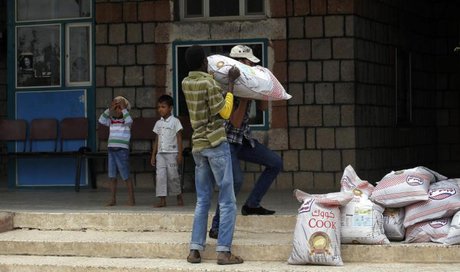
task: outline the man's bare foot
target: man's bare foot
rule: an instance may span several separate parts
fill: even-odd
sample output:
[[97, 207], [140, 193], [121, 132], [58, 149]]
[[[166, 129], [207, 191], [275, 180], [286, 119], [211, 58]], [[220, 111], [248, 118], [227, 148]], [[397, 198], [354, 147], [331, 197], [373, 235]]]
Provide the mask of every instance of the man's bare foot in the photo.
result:
[[177, 198], [177, 205], [180, 206], [184, 206], [184, 203], [182, 195], [178, 195]]
[[105, 206], [115, 206], [116, 205], [116, 201], [112, 199], [113, 200], [108, 201]]

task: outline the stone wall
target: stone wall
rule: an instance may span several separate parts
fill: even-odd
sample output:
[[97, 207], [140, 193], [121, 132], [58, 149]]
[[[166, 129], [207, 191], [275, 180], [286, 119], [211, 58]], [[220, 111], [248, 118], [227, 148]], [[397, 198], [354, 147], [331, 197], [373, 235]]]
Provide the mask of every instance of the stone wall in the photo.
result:
[[435, 64], [436, 70], [436, 84], [435, 88], [437, 93], [436, 102], [437, 109], [436, 114], [438, 145], [437, 169], [442, 173], [451, 177], [460, 177], [460, 97], [460, 51], [454, 53], [454, 48], [460, 46], [460, 2], [452, 0], [450, 1], [443, 1], [434, 3], [432, 9], [438, 19], [436, 24], [434, 25], [436, 34], [436, 60]]

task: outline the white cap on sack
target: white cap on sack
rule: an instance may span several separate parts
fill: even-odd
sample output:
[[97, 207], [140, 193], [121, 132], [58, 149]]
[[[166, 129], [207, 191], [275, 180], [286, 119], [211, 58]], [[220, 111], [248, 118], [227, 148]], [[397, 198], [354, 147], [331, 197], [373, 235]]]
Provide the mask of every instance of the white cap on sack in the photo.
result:
[[253, 54], [253, 52], [251, 48], [247, 46], [243, 45], [237, 45], [232, 48], [230, 53], [230, 57], [235, 58], [245, 58], [251, 61], [251, 62], [256, 63], [260, 62], [260, 60], [256, 57]]

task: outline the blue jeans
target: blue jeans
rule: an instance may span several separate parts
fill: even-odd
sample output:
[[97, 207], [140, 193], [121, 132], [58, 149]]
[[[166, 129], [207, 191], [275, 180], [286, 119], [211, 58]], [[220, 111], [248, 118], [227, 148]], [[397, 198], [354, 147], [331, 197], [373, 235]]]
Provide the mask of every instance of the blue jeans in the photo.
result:
[[196, 165], [195, 170], [195, 183], [197, 200], [194, 217], [190, 249], [200, 250], [204, 250], [206, 242], [207, 227], [208, 215], [211, 203], [214, 183], [218, 186], [219, 190], [218, 203], [220, 207], [220, 219], [219, 229], [220, 231], [217, 243], [216, 251], [231, 251], [234, 230], [236, 218], [236, 202], [233, 185], [233, 179], [231, 157], [228, 143], [225, 142], [214, 148], [209, 148], [192, 154]]
[[[235, 195], [238, 194], [242, 186], [244, 178], [239, 161], [241, 160], [265, 166], [264, 170], [259, 177], [255, 185], [245, 203], [250, 207], [259, 207], [262, 199], [277, 176], [282, 169], [283, 165], [281, 157], [273, 151], [271, 150], [254, 139], [255, 146], [253, 148], [248, 141], [244, 139], [243, 144], [230, 144], [230, 147], [232, 159]], [[212, 229], [219, 229], [219, 235], [220, 237], [219, 220], [219, 206], [218, 206], [212, 222]]]

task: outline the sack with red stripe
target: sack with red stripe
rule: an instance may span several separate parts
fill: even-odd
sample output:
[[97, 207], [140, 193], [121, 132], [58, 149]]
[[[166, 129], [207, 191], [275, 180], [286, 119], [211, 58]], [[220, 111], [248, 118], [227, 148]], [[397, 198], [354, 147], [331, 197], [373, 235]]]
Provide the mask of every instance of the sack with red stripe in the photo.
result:
[[393, 171], [382, 178], [382, 180], [378, 182], [371, 196], [371, 200], [385, 207], [397, 208], [406, 206], [419, 201], [428, 200], [428, 191], [430, 184], [436, 181], [448, 179], [447, 178], [425, 167], [415, 167], [415, 168], [397, 171]]
[[292, 96], [287, 93], [282, 85], [269, 69], [262, 66], [256, 66], [252, 67], [228, 57], [220, 55], [212, 55], [207, 57], [208, 63], [208, 71], [214, 78], [218, 82], [219, 82], [225, 91], [228, 87], [228, 71], [235, 65], [240, 71], [240, 77], [235, 81], [234, 90], [234, 96], [263, 100], [289, 100]]
[[302, 203], [298, 211], [296, 227], [295, 228], [293, 242], [293, 249], [288, 260], [288, 264], [311, 264], [334, 265], [344, 265], [341, 257], [340, 226], [340, 213], [339, 206], [347, 204], [352, 198], [352, 194], [347, 192], [333, 193], [318, 195], [311, 195], [296, 189], [294, 194], [298, 201]]
[[432, 184], [429, 189], [428, 200], [415, 203], [408, 206], [405, 209], [406, 217], [405, 215], [404, 225], [406, 228], [419, 222], [445, 217], [450, 217], [460, 210], [460, 188], [455, 180], [445, 180]]
[[460, 244], [460, 212], [458, 212], [453, 216], [449, 229], [448, 234], [445, 240], [443, 240], [443, 243], [446, 244], [452, 245], [456, 244]]
[[444, 243], [445, 240], [448, 234], [451, 223], [451, 218], [443, 218], [421, 222], [411, 226], [406, 230], [406, 236], [405, 243], [422, 243], [431, 242]]

